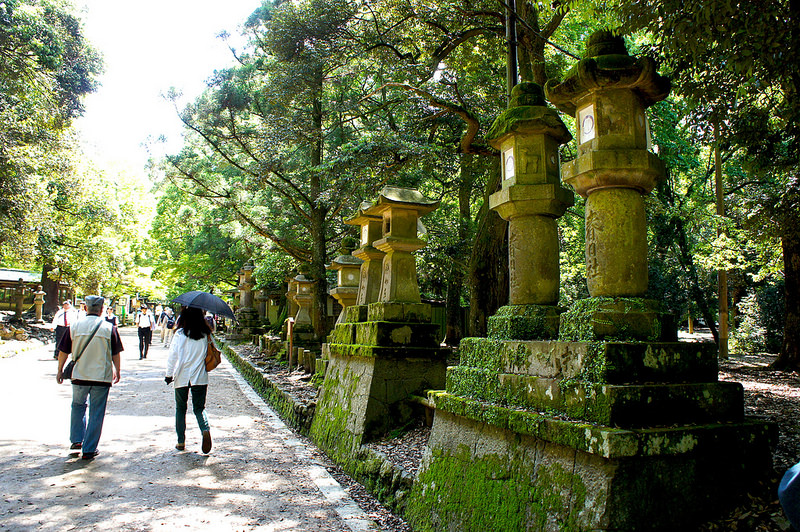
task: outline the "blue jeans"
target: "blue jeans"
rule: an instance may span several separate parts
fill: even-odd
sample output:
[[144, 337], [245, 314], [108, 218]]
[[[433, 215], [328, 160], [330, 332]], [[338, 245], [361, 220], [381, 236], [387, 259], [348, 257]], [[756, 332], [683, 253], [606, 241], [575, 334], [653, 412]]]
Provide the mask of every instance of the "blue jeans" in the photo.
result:
[[[82, 443], [82, 452], [87, 453], [95, 452], [101, 435], [110, 387], [104, 386], [88, 386], [72, 384], [73, 395], [71, 415], [70, 442], [75, 443]], [[89, 411], [87, 424], [87, 397]]]
[[185, 387], [175, 388], [176, 411], [175, 418], [175, 423], [178, 443], [185, 443], [186, 419], [185, 421], [188, 404], [189, 391], [191, 391], [193, 410], [201, 431], [209, 431], [209, 426], [205, 412], [205, 407], [207, 392], [207, 385], [192, 385]]

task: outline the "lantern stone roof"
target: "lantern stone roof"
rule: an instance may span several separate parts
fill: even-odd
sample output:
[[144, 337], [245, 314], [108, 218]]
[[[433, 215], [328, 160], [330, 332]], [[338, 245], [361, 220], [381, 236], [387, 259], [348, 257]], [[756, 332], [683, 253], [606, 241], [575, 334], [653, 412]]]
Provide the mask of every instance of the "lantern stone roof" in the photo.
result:
[[561, 120], [556, 110], [547, 106], [542, 87], [534, 83], [524, 82], [513, 87], [508, 109], [498, 116], [488, 131], [485, 137], [487, 141], [498, 139], [510, 133], [542, 133], [553, 137], [560, 143], [567, 143], [572, 139], [572, 135]]
[[545, 92], [548, 100], [560, 110], [571, 115], [575, 114], [578, 99], [593, 91], [613, 89], [629, 89], [637, 93], [645, 108], [663, 99], [670, 93], [671, 84], [669, 79], [658, 74], [656, 62], [651, 58], [630, 56], [625, 46], [623, 38], [610, 31], [604, 30], [593, 33], [587, 41], [586, 56], [569, 70], [563, 82], [550, 79], [545, 86]]
[[368, 209], [372, 208], [373, 204], [369, 201], [365, 201], [360, 204], [359, 209], [354, 217], [343, 221], [345, 223], [351, 225], [363, 225], [370, 221], [377, 221], [381, 219], [381, 217], [377, 215], [368, 213]]
[[368, 209], [363, 212], [368, 215], [379, 215], [391, 206], [395, 205], [400, 206], [416, 206], [420, 216], [433, 211], [439, 206], [440, 200], [432, 200], [424, 196], [416, 189], [405, 188], [389, 186], [385, 186], [379, 193], [378, 200]]
[[343, 266], [360, 266], [363, 262], [363, 260], [348, 254], [343, 254], [334, 258], [328, 268], [332, 270], [341, 268]]

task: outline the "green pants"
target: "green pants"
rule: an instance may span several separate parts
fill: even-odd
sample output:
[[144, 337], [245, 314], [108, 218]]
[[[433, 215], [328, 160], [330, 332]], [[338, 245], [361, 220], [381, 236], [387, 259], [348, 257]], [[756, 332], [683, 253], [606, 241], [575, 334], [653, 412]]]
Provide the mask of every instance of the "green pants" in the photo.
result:
[[178, 443], [185, 443], [186, 419], [189, 393], [191, 389], [193, 411], [197, 420], [200, 430], [205, 431], [209, 430], [209, 426], [205, 411], [205, 407], [207, 391], [207, 385], [192, 385], [187, 387], [175, 388], [175, 398], [176, 404], [175, 425], [178, 439]]

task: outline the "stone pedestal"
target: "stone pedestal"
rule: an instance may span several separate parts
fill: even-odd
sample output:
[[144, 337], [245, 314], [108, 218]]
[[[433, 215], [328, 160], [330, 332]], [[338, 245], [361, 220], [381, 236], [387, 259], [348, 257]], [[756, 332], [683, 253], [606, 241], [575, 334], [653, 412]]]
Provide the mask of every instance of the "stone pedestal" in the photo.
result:
[[[460, 365], [447, 369], [446, 391], [434, 394], [436, 412], [428, 448], [407, 506], [406, 516], [415, 530], [528, 530], [545, 531], [692, 530], [739, 504], [749, 488], [771, 468], [770, 444], [774, 441], [774, 425], [745, 417], [741, 384], [717, 381], [717, 359], [714, 344], [675, 343], [674, 327], [655, 301], [643, 300], [647, 287], [642, 197], [660, 174], [645, 146], [645, 125], [636, 118], [645, 104], [664, 97], [669, 84], [656, 76], [652, 61], [629, 58], [620, 39], [602, 32], [591, 36], [586, 56], [563, 83], [547, 85], [553, 103], [575, 100], [581, 143], [577, 159], [562, 170], [578, 193], [587, 194], [587, 260], [595, 278], [592, 295], [558, 316], [550, 315], [551, 325], [558, 317], [558, 340], [514, 341], [507, 337], [524, 336], [529, 330], [528, 305], [505, 306], [503, 319], [495, 322], [492, 338], [465, 338], [460, 345]], [[619, 99], [607, 97], [606, 89], [617, 84], [626, 88]], [[589, 115], [585, 108], [593, 101], [595, 106]], [[596, 123], [595, 137], [587, 133]]]
[[499, 116], [487, 134], [487, 139], [491, 145], [500, 151], [502, 160], [502, 189], [490, 196], [490, 207], [509, 223], [509, 262], [510, 268], [509, 305], [492, 317], [489, 324], [490, 336], [511, 339], [555, 338], [558, 333], [558, 307], [560, 273], [559, 264], [559, 241], [556, 221], [574, 201], [572, 193], [562, 187], [560, 182], [558, 146], [569, 141], [572, 137], [554, 109], [547, 107], [541, 86], [531, 83], [523, 83], [514, 87], [508, 110]]
[[[414, 273], [413, 288], [417, 286], [413, 262], [409, 249], [418, 249], [422, 244], [416, 237], [417, 212], [431, 210], [434, 203], [426, 200], [416, 191], [386, 188], [382, 192], [374, 212], [381, 213], [391, 234], [379, 240], [378, 245], [387, 251], [383, 277], [386, 297], [400, 297], [398, 301], [382, 301], [346, 307], [341, 320], [328, 337], [326, 371], [311, 431], [314, 441], [352, 473], [358, 465], [352, 461], [353, 452], [362, 444], [408, 422], [414, 413], [412, 396], [424, 396], [427, 389], [440, 389], [444, 385], [446, 350], [440, 348], [437, 337], [438, 326], [431, 323], [430, 305], [420, 303], [419, 293], [412, 294], [408, 287], [400, 288], [396, 276], [409, 283], [409, 276]], [[410, 197], [415, 199], [421, 207], [416, 209], [407, 204]], [[363, 277], [359, 291], [365, 286]]]

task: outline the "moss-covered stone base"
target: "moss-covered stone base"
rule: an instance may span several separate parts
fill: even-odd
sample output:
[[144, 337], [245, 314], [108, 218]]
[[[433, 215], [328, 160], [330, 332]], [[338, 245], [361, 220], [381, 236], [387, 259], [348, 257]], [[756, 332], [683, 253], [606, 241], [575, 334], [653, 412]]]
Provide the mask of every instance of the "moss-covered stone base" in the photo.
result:
[[[618, 436], [635, 442], [650, 438], [651, 445], [647, 448], [629, 447], [630, 455], [597, 453], [578, 444], [602, 437], [592, 425], [574, 426], [575, 446], [565, 436], [559, 441], [509, 429], [507, 425], [473, 419], [454, 413], [437, 399], [437, 410], [427, 455], [408, 501], [406, 516], [416, 531], [543, 531], [694, 530], [699, 522], [715, 516], [737, 502], [750, 482], [770, 468], [768, 429], [763, 425], [750, 423], [710, 426], [683, 434], [670, 446], [657, 449], [654, 444], [658, 437], [640, 435], [630, 431], [616, 431]], [[671, 440], [668, 429], [663, 429], [662, 442]], [[556, 421], [543, 419], [540, 427]], [[595, 442], [599, 451], [605, 446]], [[615, 431], [608, 431], [613, 440]]]
[[[438, 358], [427, 357], [428, 352], [416, 353], [414, 349], [406, 349], [403, 357], [372, 356], [374, 346], [339, 346], [332, 343], [329, 350], [329, 361], [317, 406], [317, 412], [311, 430], [312, 437], [318, 445], [336, 459], [346, 459], [363, 443], [395, 427], [405, 425], [412, 417], [413, 409], [408, 400], [411, 396], [424, 394], [424, 390], [444, 388], [446, 366], [443, 356]], [[371, 354], [365, 356], [358, 356], [357, 347], [362, 347]], [[344, 352], [339, 348], [348, 348]]]
[[559, 315], [564, 309], [556, 306], [542, 305], [508, 305], [498, 309], [497, 313], [488, 319], [488, 337], [497, 340], [537, 340], [554, 339], [558, 337], [559, 325]]
[[566, 312], [561, 315], [559, 338], [566, 341], [627, 340], [655, 342], [677, 342], [677, 328], [673, 316], [663, 311], [657, 301], [638, 298], [619, 298], [595, 297], [578, 301]]
[[485, 338], [464, 338], [459, 349], [461, 365], [489, 370], [499, 373], [512, 373], [568, 380], [577, 379], [591, 382], [616, 384], [654, 382], [714, 382], [717, 378], [716, 347], [712, 344], [695, 343], [591, 342], [524, 341], [501, 341]]
[[719, 382], [667, 384], [637, 384], [615, 385], [553, 379], [534, 376], [504, 373], [478, 368], [457, 366], [448, 368], [446, 387], [448, 393], [505, 406], [559, 413], [572, 418], [619, 427], [660, 426], [678, 423], [698, 423], [740, 421], [743, 416], [743, 388], [739, 383]]

